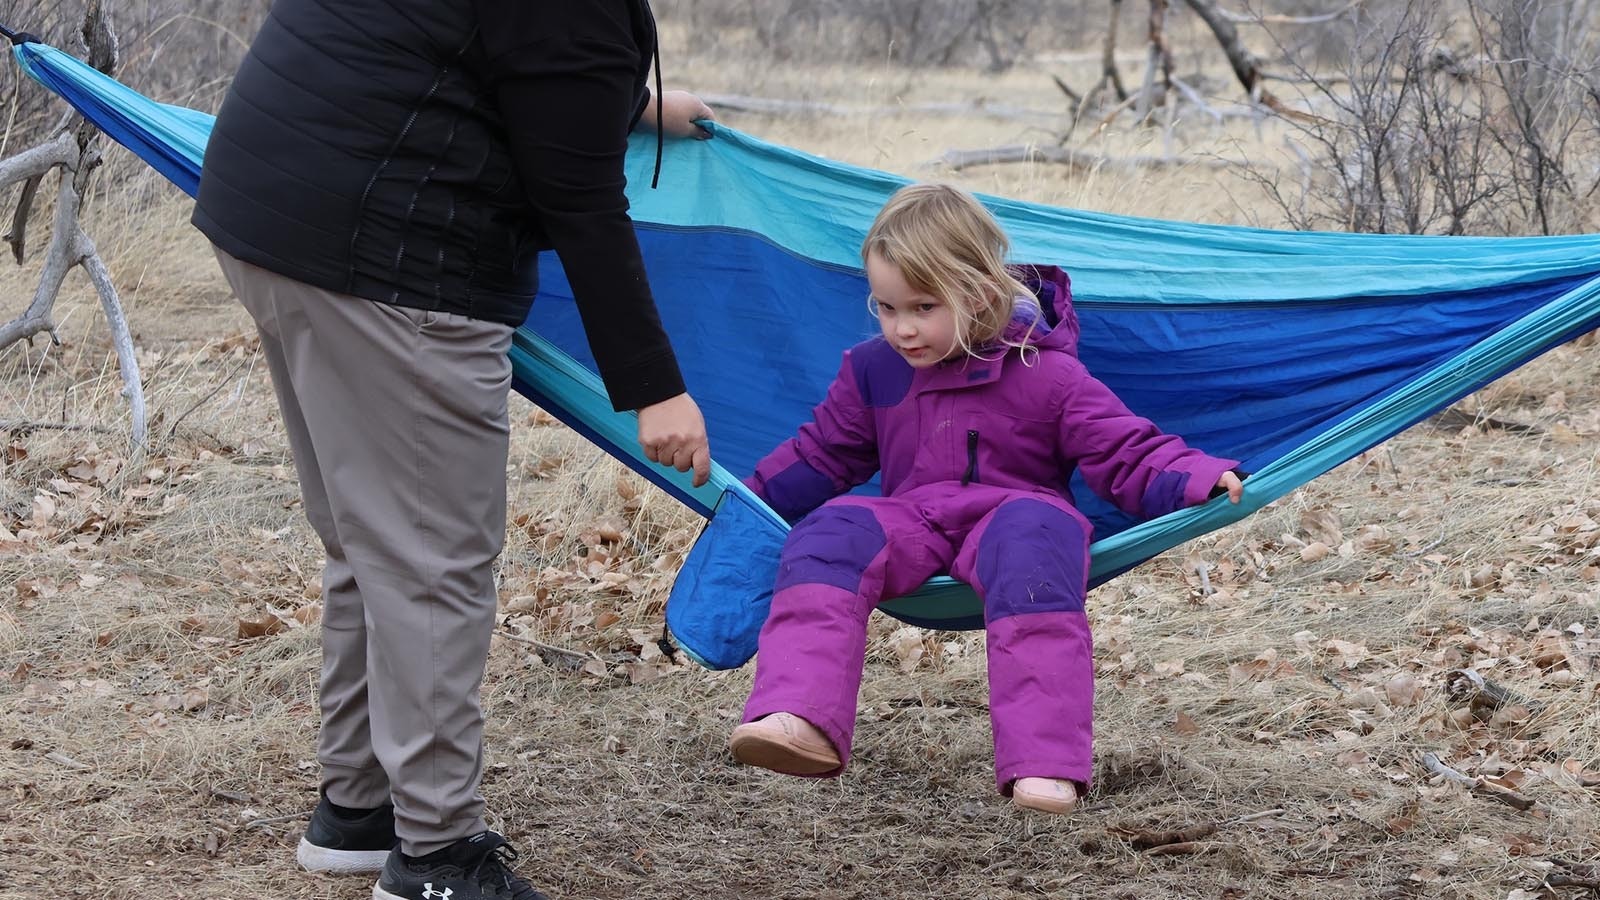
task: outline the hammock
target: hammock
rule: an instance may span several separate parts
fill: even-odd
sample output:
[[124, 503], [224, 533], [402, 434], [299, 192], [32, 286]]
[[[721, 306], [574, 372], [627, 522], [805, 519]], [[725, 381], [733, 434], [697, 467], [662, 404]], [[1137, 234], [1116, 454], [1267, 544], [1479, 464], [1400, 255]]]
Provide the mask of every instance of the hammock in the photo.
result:
[[[1155, 220], [1063, 209], [981, 196], [1011, 237], [1016, 261], [1058, 264], [1070, 272], [1082, 328], [1080, 357], [1132, 409], [1209, 453], [1240, 459], [1251, 475], [1239, 506], [1220, 499], [1137, 525], [1074, 480], [1073, 495], [1095, 526], [1090, 583], [1098, 584], [1186, 540], [1236, 521], [1562, 342], [1600, 325], [1600, 236], [1485, 238], [1289, 232]], [[715, 461], [711, 483], [696, 490], [684, 475], [646, 461], [636, 443], [634, 416], [613, 412], [596, 375], [566, 278], [553, 254], [542, 254], [540, 294], [511, 351], [516, 389], [711, 521], [686, 561], [668, 604], [668, 623], [687, 651], [710, 666], [739, 666], [753, 653], [787, 526], [736, 480], [810, 415], [834, 375], [843, 349], [874, 333], [858, 246], [882, 201], [907, 180], [769, 144], [721, 125], [712, 141], [668, 141], [659, 190], [649, 189], [655, 139], [637, 137], [628, 155], [629, 199], [660, 310], [691, 391], [705, 414]], [[192, 195], [211, 117], [144, 97], [56, 49], [25, 41], [13, 52], [27, 72]], [[965, 584], [938, 577], [913, 594], [879, 607], [912, 625], [954, 629], [983, 627], [981, 604]]]

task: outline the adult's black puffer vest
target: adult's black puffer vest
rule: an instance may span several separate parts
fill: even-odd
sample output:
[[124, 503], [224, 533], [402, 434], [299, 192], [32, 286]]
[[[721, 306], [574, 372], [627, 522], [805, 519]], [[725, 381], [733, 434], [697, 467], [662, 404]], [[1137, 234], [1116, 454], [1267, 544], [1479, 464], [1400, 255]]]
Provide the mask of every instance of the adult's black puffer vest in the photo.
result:
[[[522, 324], [537, 287], [536, 253], [550, 245], [528, 206], [490, 90], [475, 72], [483, 63], [473, 3], [459, 0], [276, 0], [222, 106], [209, 142], [193, 223], [222, 250], [242, 260], [317, 287], [396, 305], [449, 312], [515, 325]], [[642, 31], [638, 80], [642, 99], [652, 34]]]

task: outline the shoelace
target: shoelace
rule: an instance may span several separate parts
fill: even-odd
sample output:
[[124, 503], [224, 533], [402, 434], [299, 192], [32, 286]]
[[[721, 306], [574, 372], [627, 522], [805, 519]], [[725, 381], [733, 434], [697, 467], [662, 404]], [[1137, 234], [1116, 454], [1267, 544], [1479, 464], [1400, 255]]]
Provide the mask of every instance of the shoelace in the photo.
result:
[[484, 855], [472, 871], [472, 878], [488, 892], [492, 888], [493, 896], [510, 898], [508, 900], [549, 900], [546, 896], [533, 888], [527, 881], [513, 873], [512, 868], [519, 856], [518, 851], [508, 844], [501, 843]]

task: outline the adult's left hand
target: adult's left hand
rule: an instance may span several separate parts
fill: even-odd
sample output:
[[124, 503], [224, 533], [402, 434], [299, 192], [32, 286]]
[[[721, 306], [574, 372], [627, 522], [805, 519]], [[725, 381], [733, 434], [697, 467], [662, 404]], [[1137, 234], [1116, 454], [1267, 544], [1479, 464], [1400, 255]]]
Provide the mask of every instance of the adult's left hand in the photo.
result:
[[[660, 99], [663, 133], [668, 136], [681, 138], [690, 137], [704, 140], [711, 137], [711, 133], [699, 124], [697, 120], [715, 120], [714, 112], [696, 95], [686, 90], [663, 91]], [[656, 123], [655, 99], [652, 95], [651, 105], [646, 108], [639, 124], [654, 130]]]

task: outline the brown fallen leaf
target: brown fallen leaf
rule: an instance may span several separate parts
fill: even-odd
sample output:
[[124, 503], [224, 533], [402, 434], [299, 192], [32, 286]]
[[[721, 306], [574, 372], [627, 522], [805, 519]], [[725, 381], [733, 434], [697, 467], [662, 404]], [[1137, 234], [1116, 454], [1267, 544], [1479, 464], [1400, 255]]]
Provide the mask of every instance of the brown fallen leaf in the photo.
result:
[[286, 624], [280, 619], [269, 614], [254, 618], [239, 617], [237, 624], [237, 636], [242, 639], [252, 639], [280, 633], [287, 628]]
[[1397, 707], [1408, 707], [1417, 705], [1422, 702], [1424, 690], [1419, 681], [1409, 673], [1400, 673], [1388, 680], [1384, 687], [1385, 693], [1390, 704]]
[[1330, 547], [1341, 545], [1344, 539], [1338, 516], [1333, 511], [1325, 509], [1303, 511], [1300, 520], [1300, 527], [1311, 539]]

